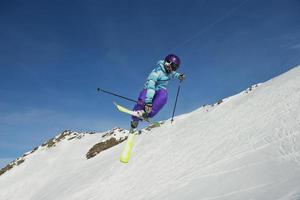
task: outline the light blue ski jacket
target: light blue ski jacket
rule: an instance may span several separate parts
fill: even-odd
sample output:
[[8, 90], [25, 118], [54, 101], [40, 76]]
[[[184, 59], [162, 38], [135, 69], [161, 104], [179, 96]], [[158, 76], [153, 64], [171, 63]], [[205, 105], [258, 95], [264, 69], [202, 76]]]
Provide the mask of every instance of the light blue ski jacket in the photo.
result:
[[155, 91], [162, 89], [167, 89], [168, 82], [171, 78], [175, 78], [179, 79], [180, 73], [174, 71], [170, 74], [167, 73], [164, 67], [164, 62], [165, 61], [162, 60], [158, 61], [156, 68], [152, 71], [148, 77], [146, 82], [144, 86], [144, 89], [148, 89], [147, 90], [145, 101], [146, 104], [151, 103], [155, 93]]

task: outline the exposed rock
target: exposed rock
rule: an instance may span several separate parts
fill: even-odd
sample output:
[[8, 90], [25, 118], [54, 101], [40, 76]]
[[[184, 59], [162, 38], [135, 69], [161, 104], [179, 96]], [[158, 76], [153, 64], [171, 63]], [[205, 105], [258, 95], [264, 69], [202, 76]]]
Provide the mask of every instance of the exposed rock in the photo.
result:
[[95, 156], [101, 152], [114, 146], [115, 146], [120, 143], [127, 139], [127, 137], [123, 139], [117, 140], [117, 139], [112, 137], [112, 138], [109, 139], [103, 142], [98, 143], [91, 148], [86, 155], [86, 158], [89, 159]]
[[21, 157], [22, 158], [19, 158], [7, 165], [3, 168], [0, 170], [0, 176], [6, 172], [12, 169], [12, 168], [21, 164], [26, 161], [25, 160], [25, 159]]

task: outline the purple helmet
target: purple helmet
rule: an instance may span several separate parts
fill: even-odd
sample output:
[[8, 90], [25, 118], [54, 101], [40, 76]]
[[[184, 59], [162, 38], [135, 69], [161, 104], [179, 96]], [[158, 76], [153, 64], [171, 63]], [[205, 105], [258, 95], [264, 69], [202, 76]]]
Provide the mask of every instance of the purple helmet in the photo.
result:
[[175, 71], [179, 68], [180, 64], [180, 62], [181, 62], [179, 57], [173, 54], [170, 54], [166, 56], [164, 60], [166, 62], [170, 63], [171, 66], [173, 71]]

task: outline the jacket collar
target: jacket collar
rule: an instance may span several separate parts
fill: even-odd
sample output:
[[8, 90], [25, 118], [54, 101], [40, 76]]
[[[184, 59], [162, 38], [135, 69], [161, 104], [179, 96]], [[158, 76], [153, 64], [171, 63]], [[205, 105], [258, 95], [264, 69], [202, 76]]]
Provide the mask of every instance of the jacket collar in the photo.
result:
[[158, 61], [158, 63], [157, 63], [159, 67], [160, 65], [161, 70], [165, 73], [167, 74], [166, 70], [164, 66], [164, 62], [165, 61], [162, 60]]

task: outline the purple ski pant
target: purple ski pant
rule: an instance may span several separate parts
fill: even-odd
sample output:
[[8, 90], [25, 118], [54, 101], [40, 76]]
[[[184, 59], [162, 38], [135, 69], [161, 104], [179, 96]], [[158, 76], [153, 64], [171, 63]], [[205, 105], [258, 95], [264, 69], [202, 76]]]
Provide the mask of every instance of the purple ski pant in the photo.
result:
[[[168, 95], [167, 90], [163, 89], [161, 89], [156, 91], [152, 101], [152, 110], [148, 115], [148, 117], [152, 118], [154, 116], [160, 111], [167, 102]], [[145, 101], [147, 90], [148, 89], [143, 89], [140, 93], [138, 99], [138, 103], [135, 105], [133, 109], [134, 111], [139, 110], [144, 110], [145, 106]], [[141, 120], [140, 119], [136, 117], [132, 117], [132, 120], [137, 121]]]

